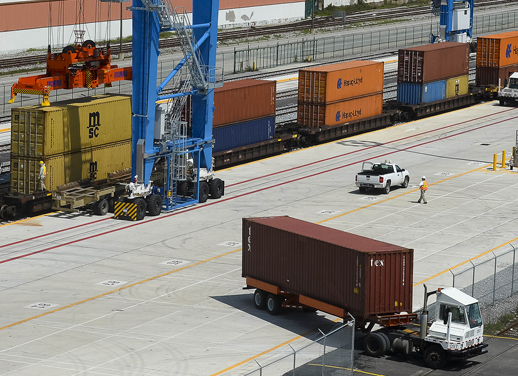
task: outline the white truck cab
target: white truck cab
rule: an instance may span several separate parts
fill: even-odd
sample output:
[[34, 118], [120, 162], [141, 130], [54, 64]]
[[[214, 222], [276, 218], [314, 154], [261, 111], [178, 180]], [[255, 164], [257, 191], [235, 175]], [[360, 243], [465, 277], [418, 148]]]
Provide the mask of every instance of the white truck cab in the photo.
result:
[[516, 72], [511, 74], [508, 81], [508, 85], [506, 87], [499, 91], [498, 98], [501, 105], [509, 104], [516, 105], [518, 102], [518, 72]]

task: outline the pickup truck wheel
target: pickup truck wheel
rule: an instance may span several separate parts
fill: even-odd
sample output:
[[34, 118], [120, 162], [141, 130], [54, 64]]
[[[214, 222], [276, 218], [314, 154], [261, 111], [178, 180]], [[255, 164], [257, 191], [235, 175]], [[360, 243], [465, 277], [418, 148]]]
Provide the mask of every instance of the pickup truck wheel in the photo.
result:
[[446, 353], [440, 345], [434, 344], [426, 348], [424, 354], [424, 360], [427, 366], [433, 369], [439, 369], [443, 367], [446, 363]]
[[103, 216], [107, 214], [109, 209], [109, 203], [107, 199], [105, 198], [102, 199], [98, 201], [93, 204], [93, 208], [94, 214], [98, 215]]
[[364, 187], [359, 187], [359, 191], [360, 193], [364, 193], [366, 190], [366, 188]]
[[404, 181], [401, 186], [404, 188], [407, 188], [409, 184], [409, 177], [407, 177], [409, 176], [405, 177]]
[[257, 309], [261, 310], [265, 309], [266, 305], [266, 294], [263, 290], [257, 289], [256, 289], [254, 293], [254, 305]]
[[382, 356], [387, 352], [388, 348], [386, 339], [380, 334], [382, 334], [386, 337], [383, 333], [374, 332], [367, 334], [364, 340], [364, 349], [367, 354], [371, 356], [377, 357]]
[[383, 188], [383, 193], [385, 194], [389, 194], [390, 190], [391, 182], [392, 181], [388, 180], [384, 189]]
[[276, 315], [280, 314], [282, 306], [282, 301], [280, 297], [276, 295], [270, 294], [267, 297], [266, 303], [266, 307], [268, 311], [268, 313], [272, 315]]

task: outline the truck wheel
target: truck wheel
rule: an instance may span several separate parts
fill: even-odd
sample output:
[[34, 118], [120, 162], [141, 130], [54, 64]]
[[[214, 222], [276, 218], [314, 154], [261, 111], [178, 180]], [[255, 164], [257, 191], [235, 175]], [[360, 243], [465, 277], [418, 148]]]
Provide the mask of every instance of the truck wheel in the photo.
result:
[[387, 347], [387, 343], [384, 337], [379, 335], [384, 333], [375, 332], [367, 334], [364, 340], [364, 349], [367, 354], [371, 356], [377, 357], [382, 356], [386, 353], [388, 349]]
[[267, 297], [266, 303], [266, 307], [268, 311], [271, 315], [277, 315], [280, 313], [282, 306], [282, 302], [279, 296], [271, 294], [270, 293]]
[[254, 305], [257, 309], [261, 310], [265, 309], [266, 305], [266, 294], [263, 290], [257, 289], [256, 289], [254, 293]]
[[436, 344], [433, 344], [425, 349], [424, 356], [424, 360], [427, 366], [433, 369], [439, 369], [443, 367], [446, 363], [446, 354], [442, 347]]
[[383, 193], [385, 194], [389, 194], [390, 190], [391, 181], [389, 180], [388, 180], [384, 189], [383, 188]]
[[134, 202], [136, 205], [137, 206], [136, 211], [136, 216], [137, 220], [141, 220], [145, 218], [146, 212], [146, 201], [142, 198], [136, 198]]
[[109, 203], [107, 199], [105, 198], [102, 199], [98, 201], [93, 204], [93, 210], [94, 214], [103, 216], [107, 214], [109, 209]]
[[221, 179], [217, 178], [216, 179], [212, 179], [209, 184], [209, 192], [212, 199], [220, 199], [223, 193], [223, 183]]
[[409, 177], [407, 177], [409, 176], [405, 177], [403, 184], [401, 185], [403, 188], [407, 188], [409, 184]]
[[147, 201], [147, 210], [150, 216], [157, 216], [161, 213], [162, 205], [162, 196], [157, 194], [153, 194], [148, 197], [146, 201]]
[[500, 106], [504, 106], [505, 105], [505, 101], [502, 99], [500, 99], [499, 102]]
[[209, 186], [207, 182], [203, 181], [201, 183], [200, 181], [199, 192], [199, 203], [204, 203], [207, 201], [209, 194]]

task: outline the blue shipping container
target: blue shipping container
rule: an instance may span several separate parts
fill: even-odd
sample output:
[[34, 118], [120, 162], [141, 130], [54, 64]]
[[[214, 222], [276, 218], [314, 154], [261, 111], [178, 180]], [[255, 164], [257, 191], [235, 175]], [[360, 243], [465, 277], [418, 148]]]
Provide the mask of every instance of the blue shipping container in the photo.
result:
[[413, 83], [399, 83], [398, 85], [397, 100], [402, 103], [416, 105], [422, 103], [428, 103], [444, 99], [446, 99], [446, 79], [425, 84]]
[[215, 141], [213, 152], [217, 152], [221, 151], [230, 150], [238, 147], [256, 143], [266, 141], [274, 137], [275, 127], [275, 117], [273, 116], [252, 120], [240, 123], [232, 124], [221, 127], [213, 128], [213, 137]]

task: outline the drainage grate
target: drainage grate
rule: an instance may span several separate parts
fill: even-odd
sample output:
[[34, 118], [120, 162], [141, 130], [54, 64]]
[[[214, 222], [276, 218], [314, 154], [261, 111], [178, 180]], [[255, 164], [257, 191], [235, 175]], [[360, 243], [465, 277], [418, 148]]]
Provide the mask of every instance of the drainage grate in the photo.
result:
[[488, 146], [491, 144], [483, 143], [479, 145], [483, 146]]

